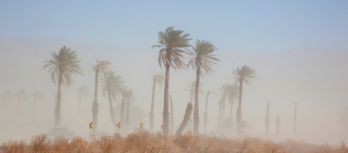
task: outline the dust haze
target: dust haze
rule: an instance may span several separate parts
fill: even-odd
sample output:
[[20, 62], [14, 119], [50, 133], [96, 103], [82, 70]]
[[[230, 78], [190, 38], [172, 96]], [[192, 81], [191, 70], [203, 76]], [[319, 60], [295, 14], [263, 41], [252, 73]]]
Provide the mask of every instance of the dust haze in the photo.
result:
[[[217, 96], [210, 95], [208, 106], [208, 123], [207, 132], [234, 138], [235, 132], [228, 134], [219, 132], [218, 128], [219, 106], [219, 101], [221, 97], [220, 87], [225, 84], [233, 84], [237, 81], [233, 78], [232, 70], [242, 66], [247, 65], [256, 71], [256, 78], [251, 80], [252, 85], [243, 85], [243, 118], [253, 127], [247, 131], [247, 136], [260, 137], [277, 141], [288, 139], [302, 140], [318, 144], [326, 143], [337, 144], [343, 140], [348, 142], [348, 126], [344, 120], [344, 113], [348, 106], [348, 59], [348, 52], [337, 51], [325, 48], [294, 48], [285, 52], [269, 53], [255, 53], [246, 51], [232, 52], [221, 50], [216, 51], [216, 55], [221, 61], [214, 67], [215, 73], [201, 79], [203, 94], [199, 94], [200, 114], [200, 132], [203, 133], [203, 118], [207, 91], [217, 91]], [[110, 70], [115, 71], [116, 76], [121, 76], [127, 86], [135, 91], [136, 100], [132, 104], [130, 116], [131, 131], [138, 126], [139, 122], [144, 122], [144, 128], [149, 129], [149, 118], [152, 90], [152, 75], [164, 72], [158, 65], [158, 50], [150, 47], [157, 43], [149, 44], [148, 49], [144, 49], [128, 47], [119, 47], [103, 44], [76, 43], [63, 40], [32, 38], [8, 38], [0, 40], [0, 92], [2, 93], [8, 90], [15, 94], [21, 90], [25, 89], [27, 100], [20, 102], [16, 122], [14, 120], [17, 103], [17, 97], [8, 100], [0, 117], [0, 142], [12, 139], [23, 139], [38, 134], [47, 133], [54, 125], [54, 106], [56, 101], [54, 95], [57, 90], [57, 86], [51, 82], [51, 73], [43, 69], [43, 62], [51, 59], [51, 53], [59, 51], [61, 47], [66, 46], [72, 50], [76, 51], [84, 75], [72, 75], [73, 85], [69, 88], [62, 85], [61, 126], [66, 127], [77, 136], [88, 138], [89, 134], [88, 123], [92, 121], [92, 107], [94, 88], [94, 72], [90, 72], [91, 66], [96, 64], [96, 59], [111, 61]], [[169, 92], [173, 99], [174, 115], [174, 128], [178, 128], [183, 118], [187, 104], [190, 100], [190, 94], [186, 87], [196, 79], [195, 69], [189, 68], [184, 70], [170, 71], [170, 79]], [[98, 99], [99, 104], [98, 131], [109, 133], [116, 133], [111, 122], [107, 96], [103, 96], [101, 89], [102, 84], [99, 84]], [[161, 131], [164, 87], [156, 86], [155, 98], [154, 123], [154, 131]], [[89, 97], [82, 97], [79, 118], [77, 118], [79, 99], [77, 88], [87, 86]], [[39, 90], [43, 96], [43, 100], [36, 102], [35, 114], [33, 122], [33, 98], [32, 93]], [[265, 135], [265, 124], [266, 110], [268, 101], [270, 105], [270, 125], [269, 134]], [[121, 96], [113, 103], [116, 113], [116, 121], [120, 121], [119, 108]], [[297, 102], [297, 134], [294, 138], [294, 112], [295, 102]], [[280, 132], [276, 137], [276, 117], [278, 113], [280, 117]], [[225, 119], [229, 117], [231, 105], [227, 104], [225, 111]], [[232, 112], [232, 117], [235, 123], [237, 103], [235, 103]], [[0, 107], [5, 102], [0, 99]], [[189, 59], [185, 58], [186, 64]]]

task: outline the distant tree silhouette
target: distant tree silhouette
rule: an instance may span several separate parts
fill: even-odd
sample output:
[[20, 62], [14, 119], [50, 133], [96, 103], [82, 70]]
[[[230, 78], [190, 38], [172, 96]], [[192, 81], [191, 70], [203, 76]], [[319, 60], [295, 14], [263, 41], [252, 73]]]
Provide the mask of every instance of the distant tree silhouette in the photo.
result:
[[17, 93], [18, 98], [17, 103], [17, 109], [16, 109], [14, 121], [16, 122], [18, 112], [20, 100], [22, 100], [26, 101], [27, 100], [26, 95], [26, 94], [25, 90], [22, 90]]
[[32, 122], [34, 122], [35, 111], [36, 101], [41, 101], [43, 98], [42, 94], [38, 91], [36, 91], [32, 93], [33, 99], [33, 111]]
[[153, 75], [153, 81], [152, 96], [151, 107], [150, 114], [150, 118], [149, 131], [152, 132], [153, 132], [154, 122], [154, 105], [155, 91], [156, 83], [158, 83], [160, 87], [162, 87], [162, 83], [164, 83], [165, 77], [161, 74], [156, 74], [158, 75]]

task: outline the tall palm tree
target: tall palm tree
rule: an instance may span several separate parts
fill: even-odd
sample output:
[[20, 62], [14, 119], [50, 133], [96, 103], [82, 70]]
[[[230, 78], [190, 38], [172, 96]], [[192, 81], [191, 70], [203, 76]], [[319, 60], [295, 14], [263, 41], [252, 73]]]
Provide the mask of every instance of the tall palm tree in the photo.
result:
[[22, 91], [19, 91], [17, 95], [18, 95], [17, 106], [16, 112], [15, 115], [14, 121], [16, 121], [17, 117], [18, 110], [19, 106], [20, 100], [22, 100], [26, 101], [27, 100], [26, 95], [26, 94], [25, 90], [20, 90]]
[[128, 133], [128, 131], [130, 127], [129, 125], [130, 111], [130, 106], [132, 101], [135, 101], [135, 97], [134, 92], [135, 94], [134, 90], [130, 89], [129, 89], [126, 95], [126, 108], [127, 106], [125, 121], [125, 128], [127, 135]]
[[240, 137], [241, 137], [242, 133], [242, 96], [243, 90], [242, 90], [244, 82], [251, 85], [250, 79], [255, 78], [257, 77], [253, 75], [255, 74], [255, 70], [252, 69], [246, 65], [245, 65], [240, 68], [240, 69], [238, 68], [233, 70], [234, 77], [236, 80], [235, 84], [236, 83], [239, 82], [240, 86], [239, 87], [239, 99], [237, 111], [237, 136]]
[[81, 61], [77, 59], [76, 51], [71, 51], [69, 47], [68, 49], [66, 46], [62, 47], [58, 53], [54, 52], [51, 54], [53, 59], [44, 62], [45, 64], [43, 68], [49, 67], [48, 72], [52, 71], [51, 74], [51, 79], [54, 84], [58, 83], [57, 100], [57, 106], [55, 112], [55, 126], [60, 126], [61, 116], [60, 114], [61, 110], [61, 87], [62, 83], [65, 86], [70, 87], [73, 83], [71, 78], [73, 74], [81, 74], [83, 75], [82, 71], [78, 63]]
[[115, 76], [115, 72], [111, 71], [105, 78], [102, 78], [102, 83], [104, 84], [104, 88], [103, 86], [102, 90], [105, 97], [107, 93], [107, 96], [109, 101], [110, 113], [112, 122], [114, 126], [115, 130], [117, 130], [117, 123], [115, 117], [114, 109], [112, 105], [112, 101], [116, 101], [117, 98], [120, 94], [121, 89], [122, 91], [124, 81], [122, 79], [120, 76]]
[[155, 91], [156, 83], [158, 83], [160, 87], [162, 87], [162, 83], [164, 83], [165, 77], [161, 74], [156, 74], [158, 75], [153, 75], [153, 81], [152, 96], [151, 106], [150, 117], [150, 125], [149, 129], [152, 133], [153, 130], [154, 124], [154, 103]]
[[212, 94], [216, 96], [218, 94], [214, 91], [209, 91], [207, 92], [206, 103], [205, 107], [204, 120], [204, 133], [206, 133], [207, 123], [208, 115], [207, 111], [208, 101], [209, 95]]
[[79, 104], [77, 118], [76, 122], [78, 122], [79, 112], [80, 111], [81, 97], [84, 96], [86, 97], [90, 95], [89, 94], [88, 90], [86, 86], [83, 86], [77, 89], [79, 93]]
[[197, 40], [197, 41], [194, 48], [193, 46], [192, 48], [194, 52], [191, 52], [192, 56], [191, 55], [191, 60], [189, 61], [188, 66], [190, 66], [191, 65], [193, 69], [196, 69], [196, 76], [195, 95], [194, 116], [194, 133], [197, 134], [199, 133], [199, 86], [200, 78], [203, 77], [208, 74], [213, 73], [213, 69], [212, 68], [215, 63], [216, 65], [215, 61], [221, 61], [212, 54], [217, 50], [219, 50], [209, 41], [202, 40], [204, 41]]
[[109, 71], [109, 66], [111, 63], [109, 61], [105, 60], [96, 60], [97, 64], [92, 66], [92, 71], [95, 72], [95, 85], [94, 100], [92, 106], [92, 120], [94, 123], [93, 133], [97, 131], [98, 115], [98, 107], [99, 105], [97, 101], [98, 93], [98, 79], [99, 75], [104, 75], [104, 77], [107, 76], [107, 75]]
[[224, 116], [225, 108], [226, 100], [228, 93], [229, 88], [231, 88], [231, 85], [229, 84], [224, 84], [220, 89], [221, 93], [222, 91], [221, 97], [222, 95], [222, 105], [221, 116], [221, 120], [224, 120]]
[[36, 91], [32, 93], [33, 99], [33, 111], [32, 122], [34, 122], [34, 117], [35, 111], [36, 101], [41, 101], [43, 98], [42, 94], [38, 91]]
[[0, 96], [4, 101], [0, 112], [0, 116], [2, 113], [4, 108], [7, 101], [8, 100], [13, 98], [14, 96], [10, 90], [6, 90], [8, 91], [3, 92]]
[[185, 47], [190, 47], [189, 40], [191, 40], [191, 38], [187, 38], [191, 35], [187, 34], [183, 34], [184, 31], [180, 30], [174, 30], [173, 31], [174, 27], [168, 27], [165, 32], [162, 32], [162, 31], [158, 33], [159, 41], [158, 40], [159, 45], [153, 45], [152, 48], [154, 47], [158, 47], [160, 48], [158, 62], [161, 68], [162, 68], [162, 62], [164, 65], [166, 70], [165, 73], [165, 83], [164, 98], [163, 121], [163, 136], [167, 136], [169, 132], [169, 97], [169, 73], [170, 67], [173, 67], [175, 70], [183, 68], [186, 66], [183, 60], [184, 58], [183, 54], [191, 54], [183, 49], [187, 48]]

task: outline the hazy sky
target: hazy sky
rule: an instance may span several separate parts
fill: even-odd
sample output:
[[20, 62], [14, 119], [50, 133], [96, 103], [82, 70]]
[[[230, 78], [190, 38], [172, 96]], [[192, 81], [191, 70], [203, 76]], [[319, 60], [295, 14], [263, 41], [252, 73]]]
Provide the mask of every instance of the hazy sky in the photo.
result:
[[329, 0], [283, 1], [202, 1], [105, 1], [43, 1], [0, 1], [0, 38], [23, 38], [32, 37], [60, 39], [76, 42], [85, 42], [95, 44], [103, 43], [115, 46], [123, 46], [148, 49], [158, 41], [157, 33], [164, 30], [170, 26], [174, 26], [178, 29], [190, 33], [192, 38], [210, 40], [223, 51], [277, 52], [284, 51], [297, 47], [322, 47], [342, 51], [348, 51], [348, 45], [348, 1], [343, 0], [327, 1]]

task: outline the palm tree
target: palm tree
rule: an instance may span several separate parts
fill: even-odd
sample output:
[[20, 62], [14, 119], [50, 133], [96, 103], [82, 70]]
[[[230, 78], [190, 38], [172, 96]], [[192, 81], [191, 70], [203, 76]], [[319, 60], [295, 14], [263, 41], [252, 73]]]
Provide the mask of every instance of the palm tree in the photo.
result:
[[68, 49], [66, 46], [62, 47], [58, 53], [54, 52], [51, 54], [53, 59], [44, 62], [45, 64], [43, 68], [49, 67], [48, 72], [52, 71], [51, 74], [51, 80], [55, 85], [58, 81], [57, 102], [57, 107], [55, 111], [55, 126], [60, 126], [61, 116], [60, 117], [61, 107], [61, 87], [62, 83], [65, 86], [69, 87], [73, 84], [72, 79], [72, 74], [81, 74], [83, 75], [82, 71], [79, 66], [79, 64], [77, 64], [81, 61], [77, 59], [76, 51], [71, 51], [69, 47]]
[[229, 89], [230, 87], [231, 89], [231, 85], [229, 84], [224, 84], [220, 89], [221, 93], [222, 91], [221, 97], [222, 95], [222, 105], [221, 116], [221, 120], [224, 120], [224, 116], [225, 108], [227, 107], [225, 107], [227, 95], [228, 95], [227, 93]]
[[123, 87], [121, 91], [120, 91], [122, 95], [121, 105], [120, 112], [121, 123], [124, 124], [124, 110], [127, 98], [127, 94], [129, 90], [127, 89], [129, 88], [125, 87], [124, 88]]
[[173, 67], [175, 70], [183, 68], [186, 66], [183, 60], [184, 58], [183, 54], [190, 54], [190, 53], [184, 50], [186, 47], [190, 47], [189, 40], [191, 40], [191, 38], [187, 38], [191, 35], [187, 34], [183, 34], [184, 31], [180, 30], [174, 30], [173, 31], [174, 27], [168, 27], [164, 33], [162, 31], [158, 33], [159, 41], [158, 40], [159, 45], [153, 45], [152, 48], [155, 47], [160, 47], [158, 62], [161, 68], [162, 68], [162, 62], [165, 66], [165, 83], [164, 98], [163, 121], [163, 136], [167, 136], [169, 132], [169, 97], [169, 73], [170, 67]]
[[18, 111], [19, 105], [21, 99], [25, 101], [27, 100], [26, 95], [26, 94], [25, 90], [20, 90], [22, 91], [19, 91], [17, 95], [18, 95], [18, 101], [17, 99], [18, 103], [17, 101], [17, 107], [15, 115], [14, 121], [16, 121]]
[[114, 110], [112, 105], [112, 101], [116, 101], [117, 98], [120, 94], [121, 89], [122, 91], [124, 81], [122, 79], [120, 76], [115, 76], [115, 72], [111, 71], [106, 77], [102, 79], [102, 84], [103, 82], [104, 86], [102, 90], [105, 97], [106, 96], [106, 92], [109, 101], [110, 113], [112, 122], [114, 126], [115, 130], [117, 130], [117, 124], [116, 122]]
[[194, 70], [196, 67], [196, 75], [195, 96], [194, 117], [194, 133], [197, 134], [199, 133], [199, 95], [198, 97], [199, 91], [199, 87], [200, 77], [204, 78], [203, 77], [208, 74], [213, 73], [213, 64], [216, 64], [215, 61], [221, 61], [212, 54], [217, 50], [219, 50], [209, 41], [202, 40], [204, 41], [197, 40], [197, 41], [194, 48], [193, 46], [192, 48], [194, 52], [190, 53], [192, 54], [191, 59], [188, 64], [189, 67], [191, 65]]
[[7, 101], [8, 100], [13, 98], [14, 96], [10, 90], [8, 90], [6, 91], [0, 95], [1, 98], [3, 98], [4, 102], [1, 109], [0, 114], [1, 115], [5, 106], [5, 105]]
[[152, 133], [153, 130], [154, 124], [154, 103], [155, 91], [156, 83], [158, 83], [160, 87], [162, 87], [162, 83], [164, 83], [165, 77], [161, 74], [156, 74], [158, 75], [153, 75], [153, 81], [152, 96], [151, 106], [150, 117], [150, 125], [149, 129]]
[[188, 103], [187, 107], [182, 123], [181, 122], [180, 126], [176, 132], [176, 135], [180, 136], [185, 127], [186, 126], [189, 119], [189, 117], [191, 113], [193, 108], [192, 103]]
[[128, 131], [130, 127], [129, 126], [130, 110], [130, 106], [132, 101], [135, 101], [135, 97], [134, 92], [135, 94], [134, 90], [131, 89], [130, 88], [126, 94], [126, 105], [127, 107], [125, 121], [125, 126], [126, 132], [128, 135]]
[[32, 93], [33, 99], [33, 113], [32, 122], [34, 122], [34, 118], [35, 110], [36, 101], [39, 101], [43, 99], [43, 98], [42, 94], [38, 91], [36, 91]]
[[246, 65], [245, 65], [240, 68], [234, 69], [234, 71], [232, 73], [234, 74], [236, 81], [235, 83], [239, 82], [240, 83], [239, 90], [239, 99], [237, 111], [237, 136], [239, 137], [243, 134], [241, 133], [242, 131], [241, 127], [242, 121], [242, 111], [241, 113], [242, 107], [242, 89], [244, 81], [247, 84], [251, 84], [250, 79], [257, 77], [253, 75], [255, 74], [255, 70], [252, 69]]
[[104, 75], [104, 77], [107, 76], [109, 69], [109, 67], [108, 67], [111, 63], [109, 61], [105, 60], [96, 60], [97, 64], [93, 66], [92, 67], [92, 71], [95, 72], [95, 85], [94, 100], [92, 106], [92, 120], [94, 123], [93, 133], [97, 131], [98, 115], [98, 107], [99, 105], [97, 101], [98, 93], [98, 79], [99, 75]]
[[89, 94], [88, 90], [86, 86], [83, 86], [77, 89], [79, 93], [79, 104], [77, 118], [76, 122], [78, 122], [79, 112], [80, 111], [81, 97], [84, 96], [86, 97], [90, 95]]
[[207, 92], [206, 103], [205, 107], [204, 120], [204, 133], [206, 133], [207, 123], [208, 116], [207, 112], [208, 100], [210, 94], [212, 94], [216, 96], [218, 94], [214, 91], [209, 91]]

